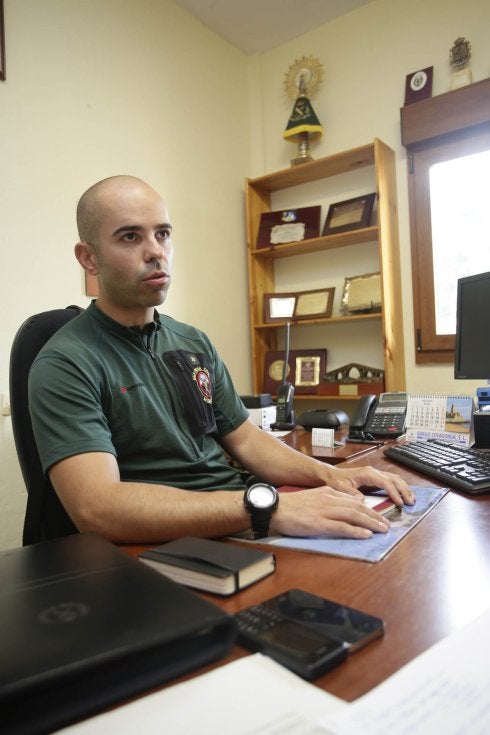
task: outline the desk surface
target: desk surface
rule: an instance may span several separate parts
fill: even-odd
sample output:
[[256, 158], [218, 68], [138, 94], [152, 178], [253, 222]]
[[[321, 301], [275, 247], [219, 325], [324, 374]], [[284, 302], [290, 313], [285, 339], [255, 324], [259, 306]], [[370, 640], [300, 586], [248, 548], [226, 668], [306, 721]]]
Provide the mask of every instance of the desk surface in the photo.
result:
[[[471, 497], [452, 490], [439, 503], [381, 562], [375, 564], [277, 548], [273, 549], [278, 563], [274, 574], [229, 598], [221, 598], [207, 594], [202, 595], [232, 614], [293, 587], [297, 587], [360, 609], [383, 618], [386, 630], [385, 635], [351, 656], [347, 661], [314, 682], [317, 686], [350, 702], [367, 692], [417, 655], [445, 636], [465, 625], [490, 606], [490, 496]], [[437, 482], [389, 461], [383, 456], [382, 448], [375, 448], [370, 452], [348, 460], [349, 466], [371, 465], [380, 469], [399, 473], [412, 485], [435, 486]], [[194, 673], [199, 673], [246, 654], [243, 648], [235, 646], [230, 655], [211, 666]], [[300, 445], [308, 452], [308, 435], [303, 432], [295, 432], [289, 443]], [[142, 547], [125, 547], [129, 554], [136, 555]]]

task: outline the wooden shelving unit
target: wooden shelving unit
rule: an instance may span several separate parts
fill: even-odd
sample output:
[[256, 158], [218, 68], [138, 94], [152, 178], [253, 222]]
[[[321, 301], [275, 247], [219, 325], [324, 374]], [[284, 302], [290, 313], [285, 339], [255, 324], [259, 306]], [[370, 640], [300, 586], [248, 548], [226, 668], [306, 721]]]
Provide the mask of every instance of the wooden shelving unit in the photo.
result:
[[[299, 326], [303, 329], [320, 324], [328, 330], [328, 325], [375, 320], [382, 320], [382, 346], [385, 375], [385, 391], [405, 390], [405, 373], [397, 210], [395, 160], [394, 152], [377, 138], [370, 144], [253, 179], [246, 179], [247, 236], [249, 279], [249, 293], [254, 392], [263, 392], [265, 353], [270, 350], [276, 350], [278, 330], [285, 327], [285, 323], [265, 324], [263, 320], [263, 294], [275, 291], [274, 262], [278, 259], [376, 242], [378, 243], [382, 294], [382, 313], [303, 320], [295, 323], [295, 330]], [[275, 192], [351, 172], [367, 167], [372, 167], [377, 195], [378, 224], [358, 230], [260, 249], [255, 248], [262, 213], [271, 211], [271, 195]], [[310, 396], [318, 400], [325, 397]]]

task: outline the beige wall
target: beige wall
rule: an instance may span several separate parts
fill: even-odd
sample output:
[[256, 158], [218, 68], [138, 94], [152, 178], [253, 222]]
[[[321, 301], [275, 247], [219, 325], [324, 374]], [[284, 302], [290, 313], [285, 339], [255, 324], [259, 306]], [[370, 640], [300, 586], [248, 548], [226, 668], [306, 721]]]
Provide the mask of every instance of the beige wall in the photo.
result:
[[[218, 346], [242, 391], [250, 390], [250, 374], [243, 213], [243, 178], [248, 168], [248, 57], [211, 33], [195, 19], [167, 0], [4, 0], [7, 49], [7, 81], [0, 84], [0, 271], [2, 275], [0, 341], [0, 392], [8, 390], [8, 359], [11, 341], [19, 324], [31, 313], [75, 303], [86, 306], [80, 269], [72, 254], [76, 236], [74, 213], [79, 195], [96, 180], [119, 172], [141, 176], [166, 195], [175, 231], [176, 260], [174, 281], [165, 307], [169, 314], [203, 327]], [[19, 544], [25, 497], [12, 439], [10, 418], [0, 417], [0, 548]]]
[[[79, 194], [95, 180], [123, 171], [143, 177], [166, 195], [175, 227], [176, 255], [175, 279], [166, 306], [167, 313], [205, 328], [228, 363], [240, 392], [251, 390], [243, 213], [243, 179], [288, 166], [294, 148], [281, 139], [292, 105], [281, 88], [288, 65], [303, 54], [318, 56], [325, 68], [324, 86], [312, 101], [326, 133], [312, 151], [315, 158], [381, 138], [396, 150], [397, 159], [407, 372], [409, 391], [462, 390], [451, 378], [451, 367], [415, 367], [412, 340], [411, 290], [405, 152], [400, 143], [399, 123], [406, 73], [434, 65], [434, 95], [449, 89], [448, 52], [457, 36], [471, 40], [474, 81], [489, 76], [490, 4], [484, 0], [375, 0], [363, 8], [261, 56], [246, 57], [167, 0], [4, 0], [7, 38], [7, 82], [0, 84], [0, 271], [2, 275], [0, 341], [0, 392], [8, 389], [8, 358], [11, 341], [20, 322], [31, 313], [72, 303], [84, 304], [81, 274], [71, 252], [75, 240], [74, 211]], [[19, 544], [25, 496], [12, 441], [10, 419], [0, 417], [0, 548]], [[475, 385], [464, 384], [466, 393]]]

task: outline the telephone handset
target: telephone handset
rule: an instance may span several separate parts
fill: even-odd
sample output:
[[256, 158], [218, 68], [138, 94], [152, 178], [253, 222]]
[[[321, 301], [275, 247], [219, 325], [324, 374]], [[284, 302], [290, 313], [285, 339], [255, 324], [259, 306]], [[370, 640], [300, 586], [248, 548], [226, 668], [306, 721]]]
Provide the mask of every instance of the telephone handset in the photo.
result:
[[357, 404], [350, 422], [349, 441], [372, 441], [376, 438], [396, 438], [404, 433], [407, 409], [407, 392], [391, 392], [389, 393], [382, 393], [379, 397], [375, 395], [362, 396]]
[[368, 417], [376, 405], [377, 401], [377, 396], [372, 394], [361, 397], [355, 407], [353, 414], [349, 423], [349, 432], [348, 439], [360, 441], [371, 440], [375, 437], [367, 435], [366, 428], [368, 421]]

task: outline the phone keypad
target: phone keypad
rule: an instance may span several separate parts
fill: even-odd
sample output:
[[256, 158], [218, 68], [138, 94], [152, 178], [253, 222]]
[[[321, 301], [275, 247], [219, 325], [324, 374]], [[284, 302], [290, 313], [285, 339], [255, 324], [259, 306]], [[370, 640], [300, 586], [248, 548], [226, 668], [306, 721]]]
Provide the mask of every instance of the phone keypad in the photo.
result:
[[277, 625], [283, 620], [283, 616], [277, 611], [262, 604], [244, 610], [236, 614], [235, 617], [239, 633], [249, 634], [257, 634], [271, 629]]
[[276, 606], [277, 598], [243, 610], [234, 615], [237, 626], [237, 643], [252, 651], [259, 651], [271, 657], [304, 678], [311, 680], [345, 660], [348, 650], [345, 644], [296, 621], [289, 620]]
[[391, 435], [395, 436], [400, 435], [403, 431], [406, 411], [400, 412], [399, 408], [395, 407], [387, 408], [378, 408], [369, 423], [368, 431], [375, 435]]

